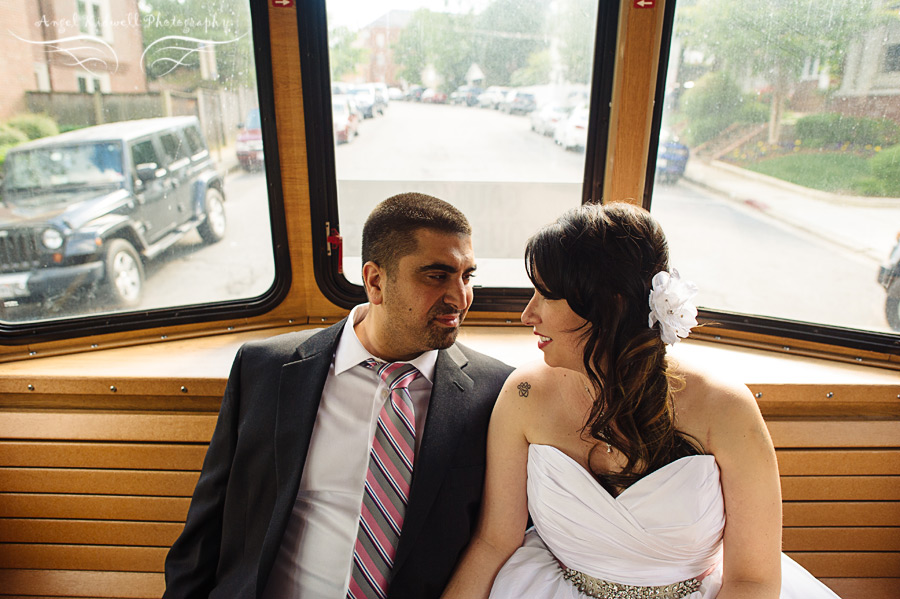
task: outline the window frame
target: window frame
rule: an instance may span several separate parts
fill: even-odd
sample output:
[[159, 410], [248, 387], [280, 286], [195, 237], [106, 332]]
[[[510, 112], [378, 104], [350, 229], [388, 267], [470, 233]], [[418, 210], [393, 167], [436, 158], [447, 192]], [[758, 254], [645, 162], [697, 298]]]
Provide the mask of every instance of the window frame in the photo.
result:
[[[900, 333], [894, 334], [784, 319], [705, 308], [700, 308], [697, 321], [711, 331], [733, 332], [739, 335], [761, 335], [772, 339], [772, 343], [783, 351], [793, 351], [788, 342], [792, 340], [808, 343], [845, 348], [851, 350], [900, 356]], [[674, 24], [676, 0], [669, 0], [665, 6], [651, 126], [648, 158], [642, 206], [652, 213], [652, 197], [668, 67]], [[713, 340], [720, 340], [715, 333], [711, 333]]]
[[266, 158], [265, 165], [275, 278], [268, 290], [260, 296], [245, 299], [214, 301], [209, 303], [167, 307], [149, 310], [126, 310], [119, 312], [20, 323], [0, 322], [0, 345], [15, 346], [106, 334], [208, 322], [261, 315], [272, 310], [283, 301], [290, 291], [292, 276], [275, 118], [275, 93], [274, 89], [268, 6], [264, 3], [246, 1], [249, 7], [256, 69], [257, 90]]
[[[327, 237], [339, 235], [336, 173], [331, 102], [331, 88], [326, 0], [310, 0], [297, 3], [297, 14], [308, 166], [313, 249], [313, 271], [318, 288], [328, 300], [343, 308], [349, 308], [366, 301], [364, 287], [349, 282], [343, 275], [338, 246], [329, 242]], [[601, 197], [604, 183], [615, 61], [620, 2], [599, 2], [595, 35], [588, 142], [585, 152], [585, 167], [582, 192], [582, 203]], [[521, 312], [533, 293], [529, 288], [478, 287], [470, 312]]]

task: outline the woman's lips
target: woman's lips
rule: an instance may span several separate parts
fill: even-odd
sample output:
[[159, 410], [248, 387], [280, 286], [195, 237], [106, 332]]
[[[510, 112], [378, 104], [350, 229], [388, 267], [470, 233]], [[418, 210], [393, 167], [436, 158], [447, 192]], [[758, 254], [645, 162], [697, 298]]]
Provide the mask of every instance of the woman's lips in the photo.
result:
[[553, 340], [549, 337], [544, 336], [537, 332], [533, 333], [539, 337], [538, 346], [539, 349], [542, 349], [548, 345]]

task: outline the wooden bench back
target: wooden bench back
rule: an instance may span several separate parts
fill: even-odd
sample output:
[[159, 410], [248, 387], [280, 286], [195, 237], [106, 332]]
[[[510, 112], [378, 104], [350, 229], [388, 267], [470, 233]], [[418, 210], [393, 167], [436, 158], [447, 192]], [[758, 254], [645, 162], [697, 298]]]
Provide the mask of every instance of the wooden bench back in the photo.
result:
[[[214, 424], [222, 384], [212, 386], [218, 393], [199, 396], [119, 398], [115, 406], [106, 398], [74, 397], [59, 393], [21, 403], [8, 397], [0, 408], [0, 596], [109, 597], [159, 597], [164, 590], [163, 565], [168, 548], [180, 532]], [[896, 596], [900, 575], [900, 417], [854, 406], [855, 415], [804, 416], [783, 401], [768, 400], [764, 394], [760, 401], [778, 452], [784, 500], [784, 550], [847, 599], [883, 599]], [[183, 411], [188, 404], [197, 410]]]

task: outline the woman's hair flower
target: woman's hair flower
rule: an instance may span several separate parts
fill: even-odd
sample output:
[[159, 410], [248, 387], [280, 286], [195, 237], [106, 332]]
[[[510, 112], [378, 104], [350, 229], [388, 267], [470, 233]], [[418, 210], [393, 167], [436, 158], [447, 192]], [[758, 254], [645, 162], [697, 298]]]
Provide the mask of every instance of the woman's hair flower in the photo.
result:
[[697, 293], [698, 289], [694, 283], [681, 279], [677, 270], [672, 269], [671, 273], [662, 271], [653, 276], [649, 300], [650, 311], [649, 318], [649, 326], [653, 327], [658, 321], [660, 325], [661, 340], [668, 345], [673, 345], [682, 338], [687, 338], [692, 327], [697, 326], [697, 309], [690, 300]]

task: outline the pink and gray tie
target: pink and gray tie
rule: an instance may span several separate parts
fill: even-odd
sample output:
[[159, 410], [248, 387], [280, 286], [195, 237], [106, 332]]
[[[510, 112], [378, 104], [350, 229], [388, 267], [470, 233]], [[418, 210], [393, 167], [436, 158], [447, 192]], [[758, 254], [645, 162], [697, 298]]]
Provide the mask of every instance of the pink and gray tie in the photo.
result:
[[390, 391], [390, 401], [386, 402], [379, 415], [366, 478], [358, 533], [353, 555], [353, 565], [347, 599], [385, 599], [408, 500], [413, 468], [416, 435], [414, 410], [407, 387], [420, 373], [415, 367], [405, 363], [382, 363], [370, 359], [363, 363], [381, 376]]

